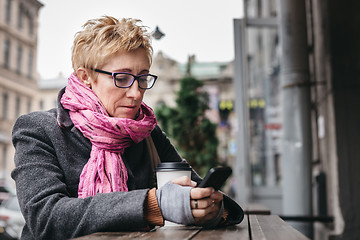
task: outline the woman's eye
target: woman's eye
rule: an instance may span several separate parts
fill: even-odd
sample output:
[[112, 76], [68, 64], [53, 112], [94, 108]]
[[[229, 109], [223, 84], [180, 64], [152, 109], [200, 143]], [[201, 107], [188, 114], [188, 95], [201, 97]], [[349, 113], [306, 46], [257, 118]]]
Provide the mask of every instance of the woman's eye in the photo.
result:
[[116, 80], [120, 82], [125, 82], [129, 80], [126, 78], [116, 78]]
[[116, 75], [116, 80], [119, 82], [127, 82], [131, 80], [131, 76], [124, 74], [120, 74]]

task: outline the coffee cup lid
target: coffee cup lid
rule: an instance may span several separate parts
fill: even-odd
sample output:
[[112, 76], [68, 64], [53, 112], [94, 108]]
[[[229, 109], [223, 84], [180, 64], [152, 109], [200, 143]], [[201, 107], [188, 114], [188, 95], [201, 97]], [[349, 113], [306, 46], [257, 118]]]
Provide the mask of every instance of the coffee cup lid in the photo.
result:
[[156, 169], [156, 171], [177, 171], [182, 170], [187, 171], [191, 170], [190, 165], [188, 163], [182, 162], [161, 162], [163, 163], [159, 163]]

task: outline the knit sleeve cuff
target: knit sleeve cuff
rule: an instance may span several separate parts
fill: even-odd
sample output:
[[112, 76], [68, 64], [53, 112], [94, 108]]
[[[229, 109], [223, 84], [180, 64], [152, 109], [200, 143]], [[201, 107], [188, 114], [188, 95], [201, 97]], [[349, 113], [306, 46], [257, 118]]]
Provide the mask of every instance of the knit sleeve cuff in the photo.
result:
[[157, 226], [163, 226], [164, 224], [164, 220], [160, 210], [155, 192], [156, 192], [156, 189], [155, 188], [151, 188], [153, 189], [149, 190], [147, 197], [145, 201], [145, 219], [150, 225]]

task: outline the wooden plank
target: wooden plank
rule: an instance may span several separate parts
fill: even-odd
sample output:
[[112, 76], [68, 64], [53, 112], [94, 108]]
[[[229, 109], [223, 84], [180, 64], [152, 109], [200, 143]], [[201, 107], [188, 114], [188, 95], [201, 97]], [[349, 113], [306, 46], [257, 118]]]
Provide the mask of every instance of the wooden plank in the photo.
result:
[[186, 239], [190, 239], [202, 229], [200, 227], [196, 227], [174, 226], [169, 227], [159, 227], [149, 232], [100, 232], [81, 237], [72, 240], [126, 240], [135, 238], [140, 240], [161, 239], [181, 240]]
[[145, 240], [145, 239], [149, 240], [154, 239], [165, 239], [176, 240], [191, 239], [202, 230], [201, 229], [200, 227], [196, 227], [176, 226], [167, 226], [169, 227], [164, 226], [166, 227], [161, 227], [156, 229], [156, 231], [149, 232], [149, 233], [137, 238], [138, 239]]
[[250, 233], [253, 240], [310, 240], [298, 231], [282, 220], [279, 216], [275, 215], [249, 215], [250, 229]]
[[269, 215], [271, 214], [271, 210], [265, 206], [260, 204], [253, 203], [248, 205], [244, 208], [244, 213], [247, 214], [264, 215]]
[[116, 240], [123, 240], [136, 238], [141, 237], [141, 235], [147, 234], [149, 232], [100, 232], [92, 234], [77, 238], [73, 238], [72, 240]]
[[266, 239], [261, 227], [259, 223], [256, 215], [248, 215], [248, 220], [250, 224], [249, 225], [249, 234], [251, 235], [251, 239], [254, 240], [264, 240]]
[[219, 240], [224, 239], [222, 240], [237, 239], [246, 240], [250, 240], [250, 237], [248, 229], [248, 221], [246, 217], [245, 217], [243, 221], [239, 224], [235, 226], [230, 226], [222, 228], [220, 228], [212, 230], [203, 230], [199, 233], [192, 239], [197, 240], [209, 240], [214, 239]]

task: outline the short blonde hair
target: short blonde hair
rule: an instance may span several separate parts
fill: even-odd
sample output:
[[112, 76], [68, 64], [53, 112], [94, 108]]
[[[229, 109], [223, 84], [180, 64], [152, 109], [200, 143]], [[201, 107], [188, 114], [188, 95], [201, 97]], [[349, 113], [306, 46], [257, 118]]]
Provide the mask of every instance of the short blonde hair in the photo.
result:
[[83, 30], [76, 33], [72, 49], [72, 65], [75, 73], [81, 67], [88, 68], [88, 69], [101, 67], [102, 65], [106, 64], [108, 58], [120, 51], [125, 51], [129, 52], [140, 48], [144, 48], [148, 56], [150, 65], [152, 61], [152, 54], [151, 37], [144, 26], [140, 25], [141, 21], [136, 19], [126, 18], [119, 20], [113, 17], [105, 16], [100, 18], [87, 21], [83, 26]]

